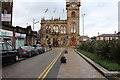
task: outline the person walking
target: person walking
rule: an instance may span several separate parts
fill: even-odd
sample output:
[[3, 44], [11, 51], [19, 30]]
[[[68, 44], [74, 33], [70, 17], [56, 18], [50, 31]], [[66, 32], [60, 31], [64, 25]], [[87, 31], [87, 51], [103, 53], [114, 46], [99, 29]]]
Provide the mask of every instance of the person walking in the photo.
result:
[[49, 49], [52, 50], [51, 43], [49, 41]]

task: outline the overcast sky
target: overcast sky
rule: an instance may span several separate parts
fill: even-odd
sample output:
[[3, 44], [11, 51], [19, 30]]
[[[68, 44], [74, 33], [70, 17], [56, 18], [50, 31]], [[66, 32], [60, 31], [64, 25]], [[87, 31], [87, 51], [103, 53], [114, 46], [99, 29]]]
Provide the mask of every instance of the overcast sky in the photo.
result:
[[[83, 29], [82, 19], [81, 15], [85, 13], [84, 20], [86, 21], [84, 22], [85, 28], [85, 35], [86, 35], [90, 36], [88, 37], [97, 36], [99, 31], [100, 34], [103, 34], [108, 33], [113, 34], [115, 31], [118, 32], [118, 4], [119, 0], [81, 0], [81, 4], [80, 11], [81, 9], [80, 15], [80, 35], [83, 35], [82, 29]], [[44, 17], [48, 19], [52, 19], [50, 18], [52, 17], [56, 18], [61, 17], [63, 20], [67, 18], [66, 11], [66, 0], [33, 0], [12, 0], [14, 1], [13, 8], [13, 25], [16, 26], [27, 27], [25, 26], [29, 25], [33, 26], [33, 19], [35, 19], [35, 22], [40, 21], [42, 17]], [[35, 24], [34, 23], [35, 29], [33, 30], [38, 31], [40, 28], [40, 22]], [[48, 10], [45, 14], [45, 11], [48, 7]], [[55, 12], [54, 14], [54, 10], [56, 10]], [[62, 10], [64, 9], [65, 11]]]

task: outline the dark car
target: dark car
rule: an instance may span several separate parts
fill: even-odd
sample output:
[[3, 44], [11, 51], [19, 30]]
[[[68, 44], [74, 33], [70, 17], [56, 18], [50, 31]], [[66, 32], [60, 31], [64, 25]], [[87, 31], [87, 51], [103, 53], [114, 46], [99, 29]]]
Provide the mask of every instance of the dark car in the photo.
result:
[[37, 44], [32, 46], [36, 47], [36, 50], [37, 48], [39, 53], [44, 53], [45, 51], [45, 47], [41, 44]]
[[0, 42], [0, 59], [2, 59], [2, 64], [7, 63], [11, 61], [18, 61], [18, 56], [19, 52], [8, 43], [6, 42]]
[[19, 52], [19, 56], [22, 57], [27, 57], [25, 56], [30, 57], [33, 55], [37, 55], [38, 53], [39, 52], [35, 49], [33, 48], [35, 47], [29, 46], [22, 46], [24, 47], [20, 47], [18, 50]]

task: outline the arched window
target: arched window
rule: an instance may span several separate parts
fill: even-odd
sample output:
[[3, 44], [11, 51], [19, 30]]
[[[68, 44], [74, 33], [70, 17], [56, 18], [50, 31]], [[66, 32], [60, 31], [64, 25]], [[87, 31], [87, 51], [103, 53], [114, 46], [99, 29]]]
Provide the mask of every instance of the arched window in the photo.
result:
[[53, 28], [53, 32], [57, 32], [58, 34], [58, 25], [55, 25]]
[[71, 15], [71, 17], [75, 17], [76, 16], [75, 12], [72, 12]]
[[76, 23], [74, 22], [72, 23], [71, 24], [71, 33], [76, 33]]
[[61, 33], [65, 33], [64, 34], [66, 33], [66, 27], [65, 26], [61, 26]]
[[58, 26], [56, 26], [56, 31], [58, 34]]
[[64, 35], [66, 32], [66, 27], [64, 25], [63, 30]]
[[50, 33], [51, 32], [51, 28], [48, 24], [46, 27], [46, 33]]
[[63, 33], [63, 26], [61, 26], [61, 33]]

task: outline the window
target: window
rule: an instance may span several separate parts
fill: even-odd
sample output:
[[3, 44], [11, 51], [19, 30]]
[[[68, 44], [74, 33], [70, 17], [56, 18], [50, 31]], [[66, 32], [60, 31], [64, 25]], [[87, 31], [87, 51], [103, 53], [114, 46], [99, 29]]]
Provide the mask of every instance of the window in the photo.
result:
[[74, 21], [71, 25], [71, 33], [75, 33], [76, 31], [76, 23]]
[[12, 50], [13, 49], [11, 45], [8, 44], [7, 47], [8, 45], [8, 50]]
[[56, 31], [58, 34], [58, 26], [56, 26]]
[[58, 26], [54, 26], [53, 29], [53, 31], [58, 33]]
[[63, 33], [66, 33], [66, 27], [64, 25], [63, 29]]
[[65, 26], [61, 26], [61, 33], [65, 33], [64, 34], [66, 33], [66, 27]]
[[3, 43], [2, 45], [3, 49], [1, 50], [7, 50], [7, 48], [6, 44]]
[[51, 31], [51, 27], [50, 26], [46, 26], [46, 33], [50, 33]]
[[61, 26], [61, 33], [63, 33], [63, 26]]
[[71, 16], [71, 17], [75, 17], [76, 16], [74, 11], [73, 13], [72, 11]]

